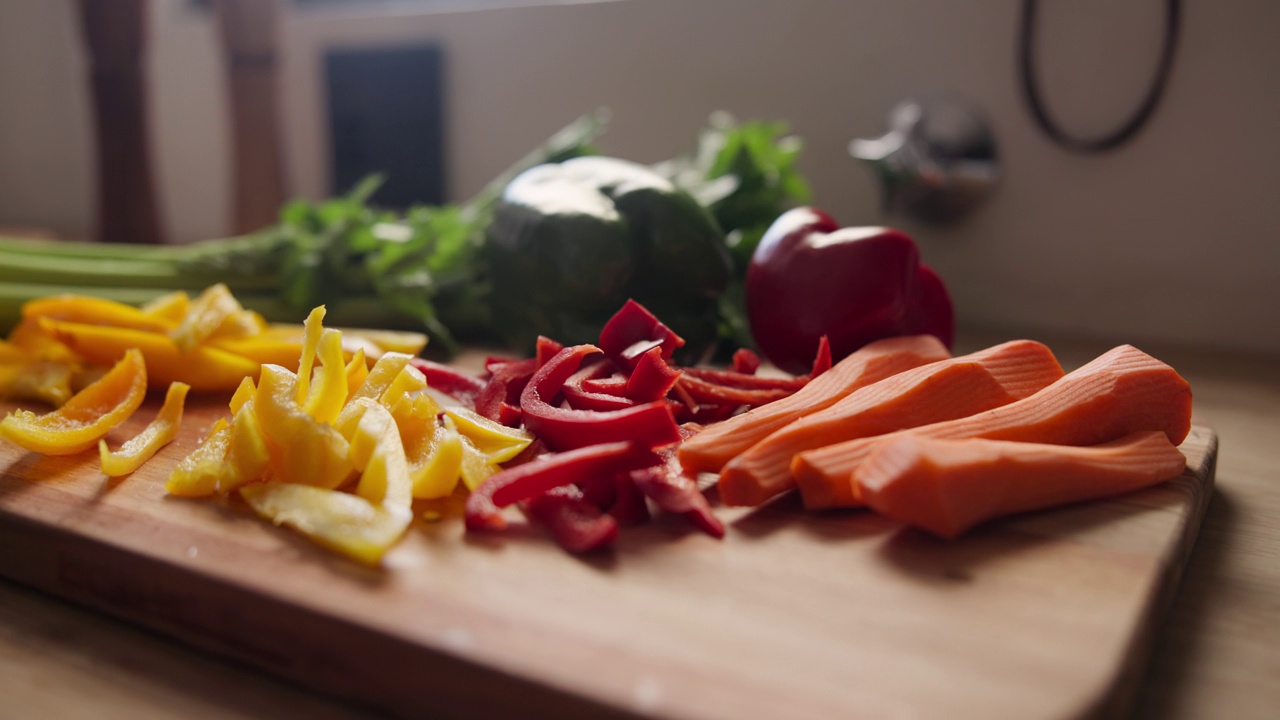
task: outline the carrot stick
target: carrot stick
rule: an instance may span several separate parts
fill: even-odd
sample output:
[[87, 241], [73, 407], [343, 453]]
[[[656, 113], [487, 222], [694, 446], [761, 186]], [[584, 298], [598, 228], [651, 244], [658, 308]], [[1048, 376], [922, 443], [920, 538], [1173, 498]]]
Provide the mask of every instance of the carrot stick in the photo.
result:
[[681, 445], [677, 455], [686, 472], [719, 472], [725, 463], [769, 434], [807, 413], [829, 406], [856, 389], [917, 366], [949, 357], [949, 352], [943, 344], [930, 334], [883, 339], [869, 344], [848, 356], [789, 396], [758, 407], [710, 426]]
[[982, 522], [1012, 514], [1109, 497], [1141, 489], [1178, 477], [1185, 470], [1185, 457], [1162, 431], [1135, 433], [1118, 440], [1086, 448], [1002, 440], [925, 438], [908, 433], [890, 442], [881, 443], [858, 469], [863, 499], [875, 512], [928, 531], [942, 538], [953, 539]]
[[[1189, 432], [1192, 400], [1190, 386], [1173, 368], [1127, 344], [1109, 351], [1030, 397], [975, 415], [902, 431], [940, 438], [960, 438], [973, 437], [1078, 446], [1097, 445], [1140, 431], [1161, 430], [1174, 445], [1180, 444]], [[895, 436], [889, 435], [848, 441], [801, 453], [793, 459], [791, 469], [806, 507], [816, 508], [860, 505], [857, 488], [860, 481], [858, 467], [876, 445]]]
[[1015, 340], [960, 357], [947, 359], [911, 369], [854, 391], [826, 409], [803, 416], [771, 434], [725, 465], [718, 484], [721, 499], [728, 505], [757, 505], [796, 486], [789, 473], [792, 460], [799, 452], [859, 438], [971, 415], [1024, 398], [1060, 379], [1064, 372], [1048, 347], [1030, 340]]

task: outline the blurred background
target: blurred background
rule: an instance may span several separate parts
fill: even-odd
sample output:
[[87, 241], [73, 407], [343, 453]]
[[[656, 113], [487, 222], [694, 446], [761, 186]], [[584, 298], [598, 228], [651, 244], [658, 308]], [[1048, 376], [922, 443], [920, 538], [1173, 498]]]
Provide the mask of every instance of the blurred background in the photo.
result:
[[[100, 53], [95, 74], [89, 48], [120, 48], [85, 26], [85, 13], [129, 5], [142, 16], [139, 56], [113, 59], [138, 81], [156, 237], [171, 244], [229, 235], [268, 221], [282, 199], [340, 193], [370, 168], [388, 171], [390, 204], [463, 200], [556, 129], [599, 106], [612, 112], [602, 151], [651, 163], [691, 150], [711, 112], [724, 109], [740, 119], [784, 120], [805, 145], [800, 167], [812, 185], [814, 202], [846, 224], [891, 224], [909, 231], [950, 286], [961, 322], [1035, 336], [1049, 333], [1269, 352], [1280, 351], [1275, 315], [1280, 309], [1280, 120], [1280, 55], [1275, 50], [1280, 4], [1266, 0], [1187, 2], [1167, 90], [1148, 124], [1126, 145], [1096, 156], [1057, 147], [1033, 122], [1020, 92], [1017, 59], [1020, 3], [1010, 0], [848, 0], [613, 0], [569, 3], [474, 0], [151, 0], [6, 0], [0, 4], [0, 227], [70, 238], [92, 238], [100, 228], [96, 109], [113, 69]], [[1041, 2], [1038, 30], [1038, 75], [1048, 108], [1063, 126], [1080, 135], [1104, 134], [1130, 115], [1150, 86], [1163, 41], [1165, 3], [1160, 0]], [[964, 95], [987, 116], [998, 148], [1001, 177], [995, 193], [958, 221], [929, 225], [884, 210], [876, 176], [848, 154], [850, 140], [884, 133], [889, 111], [903, 99], [941, 93]]]

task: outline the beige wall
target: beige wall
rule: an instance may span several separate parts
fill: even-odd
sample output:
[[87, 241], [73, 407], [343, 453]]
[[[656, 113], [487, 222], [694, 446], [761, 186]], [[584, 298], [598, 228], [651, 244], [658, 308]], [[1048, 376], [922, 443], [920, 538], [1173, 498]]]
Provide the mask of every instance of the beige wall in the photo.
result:
[[[438, 40], [448, 49], [448, 179], [455, 197], [464, 197], [546, 134], [583, 111], [606, 105], [614, 111], [605, 150], [641, 161], [662, 159], [689, 147], [693, 132], [713, 108], [742, 116], [786, 119], [806, 141], [805, 167], [820, 203], [847, 223], [893, 223], [911, 231], [950, 284], [963, 320], [1038, 332], [1088, 333], [1131, 342], [1172, 341], [1280, 351], [1280, 204], [1274, 199], [1280, 187], [1280, 3], [1260, 0], [1187, 1], [1184, 35], [1166, 102], [1138, 141], [1111, 156], [1083, 157], [1062, 152], [1035, 132], [1019, 103], [1014, 64], [1015, 0], [622, 0], [617, 2], [423, 13], [432, 3], [390, 2], [372, 17], [337, 11], [296, 13], [286, 25], [284, 64], [290, 185], [296, 193], [317, 197], [328, 187], [320, 57], [327, 47]], [[43, 225], [68, 235], [85, 234], [92, 222], [90, 139], [83, 71], [70, 0], [3, 0], [0, 4], [0, 225]], [[906, 96], [939, 91], [958, 91], [978, 101], [991, 117], [1003, 157], [1004, 181], [992, 200], [960, 225], [931, 229], [881, 215], [873, 179], [846, 155], [848, 139], [880, 133], [888, 108]], [[208, 18], [180, 0], [158, 0], [153, 11], [153, 106], [167, 226], [181, 241], [223, 234], [228, 226], [228, 163], [218, 61]], [[1158, 0], [1045, 2], [1042, 76], [1054, 112], [1080, 132], [1104, 130], [1134, 106], [1156, 61], [1163, 3]]]

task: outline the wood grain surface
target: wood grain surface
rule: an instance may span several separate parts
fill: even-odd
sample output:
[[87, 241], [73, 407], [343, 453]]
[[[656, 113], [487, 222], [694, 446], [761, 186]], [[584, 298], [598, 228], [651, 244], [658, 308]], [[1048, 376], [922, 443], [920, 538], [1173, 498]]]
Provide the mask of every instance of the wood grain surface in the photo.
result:
[[[322, 692], [408, 717], [604, 717], [723, 718], [963, 716], [1045, 718], [1124, 714], [1151, 645], [1154, 627], [1172, 596], [1212, 490], [1218, 437], [1199, 424], [1183, 446], [1189, 471], [1172, 483], [1121, 498], [1017, 517], [987, 526], [955, 543], [940, 542], [862, 511], [808, 515], [789, 497], [754, 511], [719, 508], [730, 533], [720, 542], [688, 529], [679, 518], [658, 517], [649, 525], [625, 529], [614, 553], [583, 559], [566, 555], [537, 529], [517, 526], [502, 535], [465, 536], [458, 516], [418, 521], [381, 571], [360, 567], [256, 518], [236, 502], [167, 498], [162, 479], [224, 410], [224, 399], [194, 402], [180, 438], [136, 474], [114, 482], [99, 474], [94, 453], [61, 458], [32, 456], [6, 443], [0, 455], [0, 573]], [[112, 439], [125, 438], [150, 418], [151, 403]]]

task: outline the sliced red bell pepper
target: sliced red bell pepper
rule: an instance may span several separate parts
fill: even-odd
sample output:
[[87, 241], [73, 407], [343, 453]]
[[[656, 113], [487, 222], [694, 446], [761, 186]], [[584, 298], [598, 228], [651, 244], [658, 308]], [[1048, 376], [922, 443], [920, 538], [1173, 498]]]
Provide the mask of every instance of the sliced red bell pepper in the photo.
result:
[[620, 410], [601, 412], [560, 408], [554, 405], [566, 380], [577, 370], [585, 358], [599, 351], [594, 345], [580, 345], [564, 348], [534, 374], [525, 387], [519, 401], [526, 428], [539, 437], [553, 450], [559, 451], [606, 443], [630, 441], [652, 449], [679, 442], [679, 432], [672, 412], [665, 401], [647, 403]]
[[753, 407], [776, 401], [794, 394], [795, 390], [785, 389], [747, 389], [717, 384], [703, 379], [685, 374], [677, 382], [690, 396], [701, 404], [742, 405]]
[[[519, 410], [515, 408], [524, 389], [538, 367], [538, 362], [536, 358], [489, 364], [491, 376], [475, 399], [474, 408], [476, 412], [489, 419], [508, 424], [514, 418], [518, 422], [520, 415]], [[504, 405], [513, 406], [504, 409]]]
[[535, 349], [535, 357], [537, 361], [537, 366], [540, 367], [547, 362], [564, 347], [562, 343], [544, 336], [538, 336]]
[[642, 471], [618, 473], [614, 477], [615, 495], [613, 503], [608, 507], [608, 513], [615, 518], [620, 525], [627, 526], [643, 524], [651, 518], [645, 495], [633, 479], [633, 473]]
[[607, 411], [620, 410], [637, 405], [635, 401], [625, 396], [594, 392], [586, 387], [588, 381], [613, 374], [615, 370], [614, 364], [606, 358], [601, 357], [593, 361], [586, 363], [566, 380], [562, 388], [565, 399], [571, 408], [576, 410]]
[[618, 521], [584, 496], [581, 490], [574, 486], [557, 487], [521, 504], [522, 510], [532, 520], [545, 526], [559, 545], [569, 552], [580, 554], [609, 547], [616, 539], [619, 530]]
[[511, 504], [536, 497], [555, 487], [588, 482], [599, 476], [610, 476], [654, 464], [660, 461], [656, 453], [643, 445], [627, 442], [616, 442], [579, 448], [561, 453], [553, 453], [536, 460], [502, 470], [489, 477], [467, 499], [464, 516], [467, 530], [500, 530], [507, 524], [498, 510]]
[[671, 366], [661, 354], [661, 348], [655, 347], [641, 355], [627, 380], [625, 393], [628, 398], [637, 402], [652, 402], [665, 397], [681, 375], [681, 371]]
[[747, 348], [740, 348], [733, 353], [732, 360], [732, 370], [739, 373], [751, 375], [755, 374], [758, 370], [762, 362], [761, 358], [753, 351]]
[[685, 473], [674, 452], [664, 452], [664, 461], [659, 464], [632, 471], [629, 477], [643, 494], [664, 511], [681, 515], [701, 530], [714, 537], [721, 538], [726, 533], [723, 524], [716, 516], [694, 478]]
[[628, 300], [619, 311], [612, 316], [602, 329], [599, 337], [600, 347], [606, 355], [626, 371], [632, 369], [643, 354], [654, 347], [660, 347], [663, 359], [669, 360], [676, 349], [684, 345], [685, 341], [643, 306], [633, 300]]
[[812, 369], [808, 377], [810, 380], [819, 376], [831, 368], [833, 360], [830, 343], [827, 335], [822, 335], [819, 340], [818, 348]]
[[784, 377], [765, 376], [742, 373], [730, 370], [696, 367], [682, 369], [685, 376], [698, 378], [719, 385], [730, 387], [755, 390], [762, 389], [779, 389], [797, 391], [810, 381], [808, 376]]
[[628, 377], [620, 374], [615, 374], [607, 377], [595, 378], [589, 378], [583, 381], [582, 385], [583, 389], [591, 392], [626, 397]]

